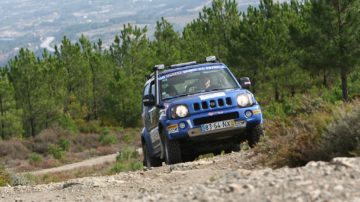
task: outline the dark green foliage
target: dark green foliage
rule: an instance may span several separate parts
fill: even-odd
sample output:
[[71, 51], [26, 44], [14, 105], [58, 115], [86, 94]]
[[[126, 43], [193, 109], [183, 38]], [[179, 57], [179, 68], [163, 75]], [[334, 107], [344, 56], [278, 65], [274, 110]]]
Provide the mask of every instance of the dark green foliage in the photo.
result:
[[22, 133], [22, 122], [21, 120], [22, 112], [21, 110], [16, 108], [14, 89], [7, 77], [7, 75], [2, 76], [4, 77], [0, 77], [0, 139], [7, 139], [14, 136], [21, 137]]

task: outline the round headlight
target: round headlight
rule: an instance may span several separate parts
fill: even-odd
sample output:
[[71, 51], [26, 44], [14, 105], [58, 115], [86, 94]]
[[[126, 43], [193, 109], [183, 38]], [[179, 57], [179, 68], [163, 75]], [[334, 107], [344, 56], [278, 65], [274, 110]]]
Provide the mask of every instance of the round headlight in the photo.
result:
[[178, 117], [183, 118], [187, 116], [188, 114], [188, 108], [184, 105], [180, 105], [176, 107], [175, 112], [177, 116]]
[[240, 94], [239, 96], [238, 94], [237, 101], [237, 102], [240, 107], [245, 107], [250, 106], [254, 103], [253, 102], [251, 94]]

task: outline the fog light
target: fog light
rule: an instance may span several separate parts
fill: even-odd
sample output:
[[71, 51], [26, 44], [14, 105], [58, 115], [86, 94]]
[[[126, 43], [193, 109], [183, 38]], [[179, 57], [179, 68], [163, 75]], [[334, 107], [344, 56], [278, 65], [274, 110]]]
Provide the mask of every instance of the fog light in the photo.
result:
[[186, 125], [184, 122], [181, 122], [179, 125], [180, 128], [183, 129], [187, 126]]
[[245, 112], [245, 116], [248, 118], [252, 117], [253, 115], [252, 111], [249, 110]]

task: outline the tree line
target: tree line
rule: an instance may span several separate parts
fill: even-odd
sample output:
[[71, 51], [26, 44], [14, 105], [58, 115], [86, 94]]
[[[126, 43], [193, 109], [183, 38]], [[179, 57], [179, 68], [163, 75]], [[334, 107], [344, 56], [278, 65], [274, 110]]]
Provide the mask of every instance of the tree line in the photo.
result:
[[64, 36], [60, 45], [55, 47], [55, 53], [49, 54], [45, 49], [41, 57], [37, 57], [33, 51], [23, 49], [1, 69], [0, 88], [0, 138], [5, 139], [15, 136], [34, 137], [42, 130], [55, 124], [72, 122], [76, 124], [95, 121], [105, 125], [112, 125], [130, 127], [139, 125], [141, 109], [141, 97], [145, 75], [149, 74], [154, 64], [171, 64], [201, 59], [210, 55], [216, 55], [235, 72], [237, 76], [249, 76], [253, 83], [252, 90], [265, 105], [271, 101], [280, 102], [287, 98], [312, 91], [331, 91], [335, 99], [347, 101], [352, 97], [360, 94], [359, 74], [360, 54], [360, 0], [312, 0], [278, 3], [271, 0], [262, 0], [258, 7], [249, 6], [246, 12], [239, 12], [237, 3], [233, 0], [213, 0], [211, 6], [203, 8], [198, 17], [184, 27], [181, 33], [175, 31], [171, 23], [163, 18], [157, 22], [153, 40], [149, 39], [147, 27], [140, 27], [126, 23], [109, 48], [104, 48], [102, 41], [92, 42], [82, 35], [76, 43]]

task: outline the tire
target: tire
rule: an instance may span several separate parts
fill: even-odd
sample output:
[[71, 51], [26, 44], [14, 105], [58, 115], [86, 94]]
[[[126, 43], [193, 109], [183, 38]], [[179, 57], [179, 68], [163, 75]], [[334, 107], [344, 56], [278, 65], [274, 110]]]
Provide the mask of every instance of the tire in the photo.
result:
[[184, 155], [183, 153], [182, 158], [182, 162], [190, 162], [195, 160], [197, 156], [198, 155], [192, 154], [188, 154]]
[[261, 124], [259, 124], [254, 127], [250, 129], [249, 130], [247, 134], [247, 139], [249, 147], [253, 148], [260, 140], [261, 137], [264, 136], [263, 128]]
[[239, 142], [238, 144], [235, 144], [227, 146], [227, 147], [224, 151], [225, 153], [238, 152], [241, 150]]
[[180, 143], [176, 140], [169, 140], [166, 134], [162, 134], [162, 142], [164, 150], [165, 162], [168, 165], [179, 163], [183, 162], [182, 161], [181, 150]]
[[146, 143], [142, 142], [143, 155], [144, 157], [143, 162], [143, 166], [148, 168], [153, 167], [158, 167], [162, 165], [162, 162], [160, 158], [151, 157], [148, 150]]

